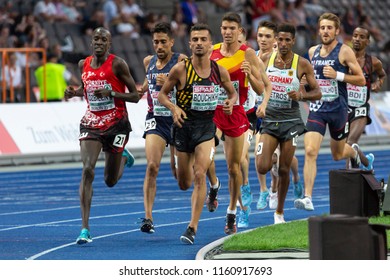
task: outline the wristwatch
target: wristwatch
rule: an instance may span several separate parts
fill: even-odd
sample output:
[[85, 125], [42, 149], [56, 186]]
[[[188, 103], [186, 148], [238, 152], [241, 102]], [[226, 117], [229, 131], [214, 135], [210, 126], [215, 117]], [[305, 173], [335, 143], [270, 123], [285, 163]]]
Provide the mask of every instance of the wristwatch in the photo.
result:
[[111, 91], [110, 95], [113, 97], [115, 97], [115, 92], [113, 91]]

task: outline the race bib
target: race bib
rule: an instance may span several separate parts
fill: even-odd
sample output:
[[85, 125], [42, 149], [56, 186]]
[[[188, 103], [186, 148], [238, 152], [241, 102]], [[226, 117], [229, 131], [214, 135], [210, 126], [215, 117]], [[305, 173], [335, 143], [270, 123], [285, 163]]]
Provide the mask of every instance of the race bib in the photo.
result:
[[348, 105], [352, 107], [360, 107], [367, 103], [367, 86], [359, 86], [348, 84], [347, 83], [348, 99]]
[[317, 81], [321, 91], [322, 95], [321, 101], [324, 101], [329, 102], [333, 101], [339, 97], [338, 86], [337, 80], [333, 79], [318, 79]]
[[[87, 100], [88, 98], [89, 103], [90, 111], [96, 112], [97, 111], [102, 111], [114, 109], [115, 107], [114, 99], [110, 96], [104, 97], [100, 97], [95, 96], [94, 92], [97, 88], [98, 89], [102, 88], [101, 81], [93, 81], [96, 83], [90, 83], [86, 88]], [[103, 84], [104, 89], [112, 90], [112, 88], [110, 84]]]
[[[223, 87], [221, 87], [220, 92], [218, 99], [218, 105], [224, 105], [224, 101], [228, 98], [227, 93]], [[239, 96], [239, 81], [232, 81], [233, 86]], [[236, 103], [233, 105], [239, 105], [239, 100], [240, 98], [238, 96]]]
[[276, 84], [272, 85], [272, 90], [270, 98], [268, 104], [268, 106], [270, 106], [278, 108], [291, 108], [292, 106], [292, 99], [290, 99], [287, 93], [288, 92], [292, 90], [287, 86], [281, 85], [274, 85]]
[[191, 105], [191, 109], [198, 111], [214, 111], [218, 103], [218, 99], [221, 91], [220, 90], [220, 86], [218, 85], [194, 85], [193, 88], [193, 96]]
[[[151, 93], [150, 94], [152, 99], [153, 105], [153, 112], [155, 116], [159, 116], [168, 117], [172, 116], [172, 112], [166, 107], [162, 105], [161, 104], [158, 100], [158, 97], [159, 91], [153, 90], [149, 92]], [[175, 92], [171, 91], [168, 95], [168, 97], [173, 104], [176, 104], [176, 96]]]

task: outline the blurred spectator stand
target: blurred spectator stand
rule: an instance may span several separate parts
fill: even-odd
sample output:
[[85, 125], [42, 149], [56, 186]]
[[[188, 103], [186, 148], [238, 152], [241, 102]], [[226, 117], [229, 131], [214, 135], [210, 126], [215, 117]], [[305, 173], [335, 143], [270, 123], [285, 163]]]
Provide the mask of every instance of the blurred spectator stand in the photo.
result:
[[[9, 63], [7, 58], [10, 52], [18, 52], [25, 53], [26, 61], [26, 65], [24, 74], [25, 80], [26, 89], [25, 91], [26, 97], [25, 99], [28, 104], [31, 101], [35, 101], [31, 95], [32, 81], [33, 78], [31, 74], [31, 69], [29, 63], [29, 55], [36, 53], [42, 53], [42, 60], [45, 66], [46, 62], [46, 50], [42, 48], [0, 48], [0, 51], [2, 59], [2, 65], [1, 72], [4, 73], [5, 69], [5, 63], [7, 63], [9, 68]], [[2, 85], [2, 102], [5, 103], [7, 98], [7, 86], [6, 79], [2, 79], [1, 83]], [[10, 101], [14, 101], [15, 97], [14, 94], [14, 88], [12, 82], [9, 86], [10, 94]], [[43, 87], [43, 91], [46, 95], [46, 86]], [[46, 68], [47, 67], [43, 66], [43, 71], [46, 72]]]

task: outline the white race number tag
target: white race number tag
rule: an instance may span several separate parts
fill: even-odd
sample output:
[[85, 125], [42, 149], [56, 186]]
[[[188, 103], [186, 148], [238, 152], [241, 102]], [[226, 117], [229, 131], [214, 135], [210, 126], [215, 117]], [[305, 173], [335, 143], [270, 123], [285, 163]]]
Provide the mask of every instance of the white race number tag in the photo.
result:
[[122, 148], [124, 146], [125, 138], [126, 140], [126, 135], [124, 134], [119, 134], [117, 135], [116, 135], [114, 139], [113, 146], [120, 147]]
[[145, 131], [150, 131], [148, 130], [156, 129], [156, 122], [155, 118], [152, 118], [145, 121]]
[[361, 107], [363, 108], [355, 108], [355, 117], [367, 116], [367, 108], [365, 107]]
[[256, 155], [261, 155], [262, 154], [263, 142], [260, 142], [257, 147], [256, 151]]

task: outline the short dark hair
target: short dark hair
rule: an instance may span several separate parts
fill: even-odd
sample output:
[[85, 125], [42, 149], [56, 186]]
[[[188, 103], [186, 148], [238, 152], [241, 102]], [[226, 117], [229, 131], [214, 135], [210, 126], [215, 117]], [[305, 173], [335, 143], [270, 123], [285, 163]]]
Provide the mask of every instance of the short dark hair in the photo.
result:
[[277, 29], [277, 33], [282, 32], [284, 32], [292, 34], [293, 38], [295, 38], [296, 30], [295, 26], [289, 23], [283, 23], [279, 25], [278, 25]]
[[366, 27], [361, 26], [357, 26], [354, 30], [354, 31], [358, 28], [359, 28], [366, 31], [367, 33], [367, 39], [370, 39], [371, 33]]
[[166, 22], [158, 22], [160, 23], [156, 23], [154, 27], [151, 31], [152, 36], [155, 33], [162, 33], [167, 34], [170, 39], [173, 35], [170, 23]]
[[276, 36], [277, 30], [277, 25], [274, 23], [270, 21], [261, 21], [258, 25], [257, 30], [262, 27], [263, 27], [273, 30], [273, 31]]
[[96, 28], [95, 28], [93, 32], [93, 33], [98, 32], [98, 31], [103, 32], [109, 35], [110, 36], [111, 36], [111, 32], [106, 28], [101, 26]]
[[241, 25], [241, 16], [237, 13], [231, 12], [229, 12], [225, 14], [224, 15], [222, 19], [222, 21], [224, 21], [235, 22], [239, 24], [240, 27]]
[[194, 31], [196, 31], [207, 30], [209, 33], [210, 37], [212, 37], [212, 32], [210, 28], [207, 24], [202, 23], [198, 23], [191, 26], [190, 33]]

